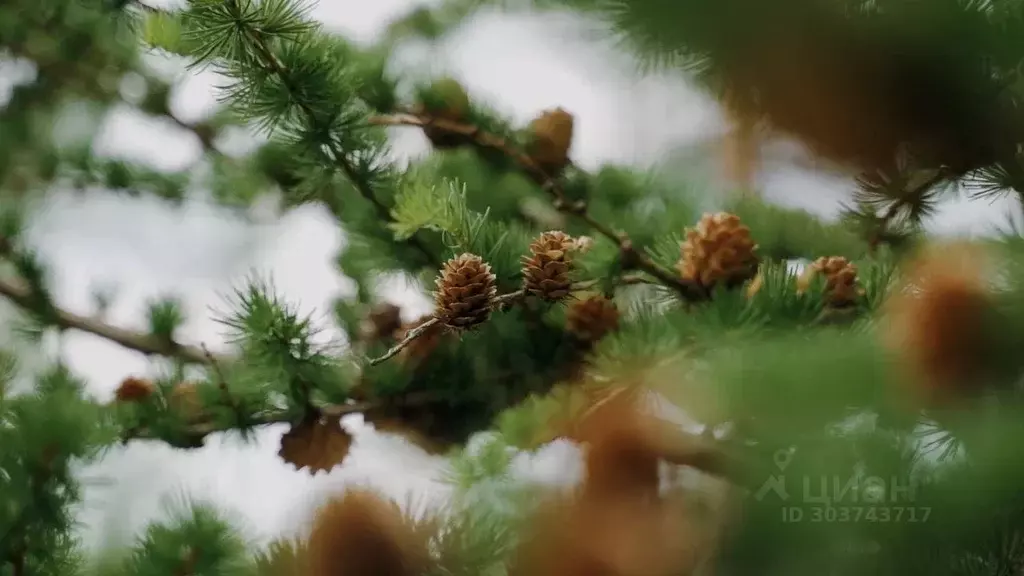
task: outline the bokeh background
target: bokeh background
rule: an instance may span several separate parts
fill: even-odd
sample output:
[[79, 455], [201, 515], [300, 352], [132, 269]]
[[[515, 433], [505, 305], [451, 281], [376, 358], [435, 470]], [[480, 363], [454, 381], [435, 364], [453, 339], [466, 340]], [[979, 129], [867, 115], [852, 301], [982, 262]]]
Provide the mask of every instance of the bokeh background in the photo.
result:
[[[96, 311], [95, 292], [112, 291], [112, 304], [103, 314], [110, 323], [141, 328], [148, 299], [170, 294], [180, 298], [190, 318], [179, 338], [217, 350], [224, 342], [210, 311], [224, 307], [224, 296], [253, 272], [271, 277], [282, 296], [320, 321], [326, 338], [341, 338], [329, 315], [332, 300], [353, 288], [333, 262], [346, 237], [326, 211], [309, 205], [278, 218], [271, 199], [243, 220], [203, 199], [201, 193], [178, 209], [153, 198], [124, 198], [99, 191], [61, 190], [33, 222], [29, 237], [53, 268], [56, 300], [63, 306], [80, 313]], [[471, 18], [438, 45], [410, 44], [396, 54], [395, 69], [417, 75], [449, 74], [464, 83], [473, 98], [485, 100], [523, 125], [543, 108], [562, 106], [576, 115], [573, 160], [586, 169], [610, 162], [647, 166], [697, 157], [712, 150], [726, 125], [717, 104], [676, 76], [639, 76], [629, 59], [593, 33], [593, 26], [566, 14], [504, 14], [486, 11]], [[445, 497], [445, 463], [393, 437], [380, 436], [356, 419], [349, 423], [356, 436], [355, 449], [342, 467], [313, 478], [284, 464], [275, 456], [283, 426], [264, 428], [253, 443], [211, 437], [206, 448], [183, 453], [163, 445], [138, 443], [114, 451], [85, 472], [90, 482], [81, 516], [83, 534], [90, 544], [126, 537], [159, 514], [166, 499], [187, 496], [212, 500], [233, 511], [258, 541], [300, 528], [317, 501], [351, 483], [370, 484], [397, 498], [437, 502]], [[97, 134], [101, 152], [171, 171], [190, 166], [201, 159], [201, 146], [195, 136], [177, 126], [124, 109], [111, 114], [99, 125], [68, 125], [68, 134]], [[107, 400], [125, 375], [145, 375], [150, 368], [142, 356], [87, 334], [70, 333], [36, 351], [38, 361], [59, 356], [88, 381], [95, 394]], [[833, 218], [852, 187], [846, 178], [817, 172], [779, 152], [758, 177], [759, 188], [770, 200]], [[359, 42], [372, 42], [390, 20], [425, 2], [409, 0], [321, 0], [313, 14], [330, 29]], [[159, 73], [175, 81], [171, 111], [184, 122], [200, 121], [215, 110], [217, 77], [213, 73], [187, 71], [184, 63], [154, 54], [150, 62]], [[927, 224], [934, 233], [977, 236], [991, 232], [1013, 209], [1008, 203], [950, 201]], [[560, 444], [516, 461], [520, 474], [542, 481], [570, 480], [579, 471], [572, 447]], [[410, 319], [429, 310], [429, 301], [400, 278], [386, 284], [387, 299], [404, 306]], [[417, 130], [394, 131], [395, 153], [401, 160], [428, 153], [427, 142]], [[27, 71], [8, 65], [0, 68], [0, 102], [13, 84], [29, 78]], [[230, 153], [244, 153], [254, 136], [240, 132], [223, 144]], [[154, 7], [174, 7], [174, 1], [150, 1]]]

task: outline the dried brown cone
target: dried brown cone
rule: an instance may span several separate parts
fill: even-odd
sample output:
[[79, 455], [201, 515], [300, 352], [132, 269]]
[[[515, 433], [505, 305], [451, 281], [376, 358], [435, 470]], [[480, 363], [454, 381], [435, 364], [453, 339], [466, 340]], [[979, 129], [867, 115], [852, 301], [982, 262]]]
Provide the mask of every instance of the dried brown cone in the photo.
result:
[[754, 278], [757, 274], [759, 260], [756, 254], [757, 245], [751, 237], [749, 228], [743, 225], [739, 217], [733, 214], [721, 212], [712, 214], [705, 214], [694, 228], [687, 229], [685, 241], [681, 245], [681, 259], [676, 265], [683, 279], [692, 281], [709, 290], [719, 286], [730, 288], [738, 286]]
[[798, 292], [802, 293], [809, 289], [810, 285], [814, 278], [820, 274], [826, 279], [825, 294], [826, 306], [833, 308], [845, 308], [855, 305], [865, 291], [858, 285], [857, 266], [843, 257], [833, 256], [819, 258], [809, 265], [798, 279]]
[[115, 392], [115, 397], [118, 402], [141, 402], [151, 397], [156, 392], [156, 386], [151, 382], [144, 379], [133, 377], [129, 377], [124, 379]]
[[619, 328], [620, 312], [613, 301], [601, 295], [594, 295], [587, 298], [573, 302], [568, 309], [566, 319], [566, 327], [568, 331], [581, 341], [587, 343], [597, 342], [607, 334]]
[[318, 511], [308, 540], [307, 555], [308, 576], [418, 576], [430, 572], [431, 564], [427, 536], [401, 510], [398, 505], [369, 490], [361, 489], [349, 489], [342, 496], [329, 502]]
[[885, 304], [886, 336], [887, 342], [898, 356], [904, 360], [909, 375], [919, 396], [928, 404], [939, 405], [957, 401], [976, 392], [972, 385], [987, 371], [992, 337], [989, 321], [995, 313], [995, 302], [986, 280], [992, 276], [986, 267], [985, 254], [976, 248], [964, 245], [928, 250], [906, 269], [905, 282]]
[[476, 255], [465, 253], [446, 262], [436, 282], [437, 289], [435, 293], [435, 317], [446, 327], [452, 330], [464, 330], [472, 328], [488, 320], [497, 294], [496, 279], [489, 265]]
[[293, 426], [282, 436], [278, 455], [286, 462], [295, 466], [297, 470], [308, 469], [310, 476], [322, 471], [329, 471], [342, 463], [349, 452], [353, 441], [352, 436], [340, 426], [340, 417], [329, 417], [311, 414], [297, 424]]
[[540, 169], [550, 176], [557, 176], [570, 162], [569, 153], [573, 139], [574, 121], [573, 115], [561, 108], [555, 108], [544, 112], [530, 123], [531, 138], [527, 146], [527, 153]]
[[572, 285], [571, 273], [573, 252], [577, 249], [577, 241], [563, 231], [549, 231], [543, 233], [531, 243], [529, 248], [531, 255], [522, 257], [524, 282], [527, 292], [546, 300], [555, 301], [563, 299], [570, 293]]
[[586, 444], [586, 476], [581, 490], [569, 497], [557, 498], [545, 504], [526, 532], [510, 573], [516, 576], [667, 576], [684, 573], [698, 561], [697, 539], [692, 536], [693, 530], [682, 511], [672, 503], [657, 498], [659, 447], [640, 405], [642, 399], [635, 390], [622, 388], [609, 391], [581, 418], [571, 438]]

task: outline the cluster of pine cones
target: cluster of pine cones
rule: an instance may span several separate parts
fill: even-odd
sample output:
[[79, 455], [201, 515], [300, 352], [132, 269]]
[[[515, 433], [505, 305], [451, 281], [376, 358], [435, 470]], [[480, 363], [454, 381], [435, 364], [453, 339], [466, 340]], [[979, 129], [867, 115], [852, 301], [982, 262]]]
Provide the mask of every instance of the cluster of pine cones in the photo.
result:
[[[721, 287], [730, 289], [748, 284], [748, 294], [753, 295], [760, 286], [758, 248], [749, 230], [735, 214], [723, 213], [705, 214], [695, 227], [687, 230], [677, 267], [680, 277], [710, 291]], [[476, 255], [465, 253], [445, 263], [436, 281], [435, 316], [442, 325], [452, 330], [470, 329], [488, 320], [498, 298], [495, 277], [489, 265]], [[556, 302], [566, 299], [572, 291], [573, 256], [581, 251], [589, 239], [572, 237], [560, 230], [542, 233], [530, 246], [530, 254], [523, 258], [524, 291], [528, 294], [546, 301]], [[808, 266], [798, 282], [798, 290], [806, 291], [815, 277], [821, 274], [825, 281], [825, 296], [829, 307], [844, 308], [855, 304], [862, 293], [858, 283], [856, 266], [844, 257], [821, 257]], [[573, 302], [567, 314], [568, 330], [584, 340], [597, 340], [618, 325], [618, 312], [613, 303], [601, 295]]]
[[[748, 297], [755, 295], [762, 285], [762, 279], [758, 272], [759, 260], [756, 254], [757, 246], [751, 235], [750, 229], [734, 214], [722, 212], [713, 214], [705, 214], [694, 228], [687, 229], [685, 239], [681, 246], [681, 257], [676, 266], [683, 280], [692, 281], [708, 291], [721, 287], [729, 289], [746, 284]], [[799, 293], [805, 292], [817, 276], [822, 276], [825, 282], [824, 296], [828, 307], [836, 309], [847, 308], [856, 304], [863, 292], [859, 285], [856, 265], [840, 255], [819, 258], [807, 266], [797, 283]]]
[[[488, 320], [497, 300], [496, 278], [489, 265], [476, 255], [466, 253], [451, 259], [445, 263], [436, 281], [435, 304], [435, 316], [447, 329], [459, 331], [470, 329]], [[548, 231], [538, 236], [529, 246], [529, 254], [522, 259], [523, 290], [525, 294], [550, 302], [559, 302], [568, 298], [573, 288], [573, 259], [575, 255], [586, 251], [592, 241], [586, 237], [574, 238], [562, 231]], [[567, 313], [567, 330], [582, 341], [595, 342], [618, 326], [619, 313], [613, 301], [599, 295], [572, 302]]]

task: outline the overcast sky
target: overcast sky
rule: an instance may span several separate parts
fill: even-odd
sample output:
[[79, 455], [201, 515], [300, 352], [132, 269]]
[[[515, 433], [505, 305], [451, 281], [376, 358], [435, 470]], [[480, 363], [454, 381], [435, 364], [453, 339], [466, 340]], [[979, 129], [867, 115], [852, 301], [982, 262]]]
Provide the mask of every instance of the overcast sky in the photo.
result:
[[[217, 348], [223, 342], [208, 310], [221, 302], [220, 297], [253, 269], [270, 274], [285, 298], [328, 322], [331, 300], [352, 287], [332, 265], [344, 237], [324, 210], [314, 207], [299, 208], [278, 221], [244, 223], [204, 203], [194, 202], [174, 211], [151, 199], [125, 199], [101, 194], [58, 198], [40, 217], [31, 233], [54, 269], [57, 300], [76, 312], [89, 312], [93, 288], [116, 285], [118, 295], [107, 319], [123, 326], [141, 326], [146, 299], [168, 293], [181, 297], [191, 318], [180, 334], [184, 340]], [[649, 165], [674, 144], [698, 139], [722, 127], [715, 105], [677, 79], [629, 77], [629, 63], [609, 50], [573, 40], [574, 23], [569, 19], [485, 14], [471, 21], [440, 48], [405, 50], [400, 61], [423, 73], [449, 73], [462, 80], [475, 98], [483, 98], [524, 124], [544, 107], [563, 106], [577, 117], [573, 159], [586, 168], [610, 161]], [[369, 482], [398, 497], [443, 493], [438, 477], [444, 463], [397, 441], [361, 431], [347, 465], [314, 479], [283, 464], [275, 455], [282, 427], [264, 429], [256, 443], [247, 447], [212, 439], [205, 449], [185, 453], [158, 445], [138, 444], [116, 451], [86, 473], [101, 483], [89, 489], [84, 519], [90, 540], [99, 537], [112, 517], [125, 520], [131, 530], [158, 514], [161, 496], [184, 492], [219, 502], [240, 513], [256, 536], [270, 536], [300, 525], [314, 499], [348, 482]], [[199, 159], [199, 142], [176, 127], [121, 110], [109, 117], [102, 127], [99, 146], [103, 152], [175, 171]], [[99, 395], [107, 399], [123, 377], [150, 371], [143, 357], [86, 334], [67, 335], [59, 352]], [[409, 0], [322, 0], [315, 13], [331, 29], [363, 41], [372, 40], [386, 22], [416, 3]], [[827, 215], [833, 213], [847, 186], [840, 180], [786, 168], [767, 175], [764, 183], [768, 197]], [[177, 64], [164, 62], [160, 67], [180, 76], [172, 108], [185, 122], [202, 119], [215, 105], [212, 75], [188, 76]], [[942, 232], [983, 233], [1008, 209], [1006, 205], [954, 202], [933, 219], [932, 228]], [[410, 317], [428, 309], [426, 300], [397, 284], [389, 289], [389, 297], [408, 306]], [[427, 151], [420, 133], [397, 132], [396, 147], [405, 156]], [[535, 473], [549, 476], [568, 453], [560, 450], [549, 455]]]

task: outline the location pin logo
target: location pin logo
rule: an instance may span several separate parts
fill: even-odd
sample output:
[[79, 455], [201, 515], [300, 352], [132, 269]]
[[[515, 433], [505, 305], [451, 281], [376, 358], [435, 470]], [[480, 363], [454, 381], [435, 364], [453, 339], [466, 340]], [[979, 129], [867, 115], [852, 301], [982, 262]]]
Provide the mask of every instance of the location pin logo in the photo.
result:
[[773, 461], [780, 471], [784, 471], [792, 461], [793, 456], [793, 452], [789, 450], [777, 450], [773, 457]]

